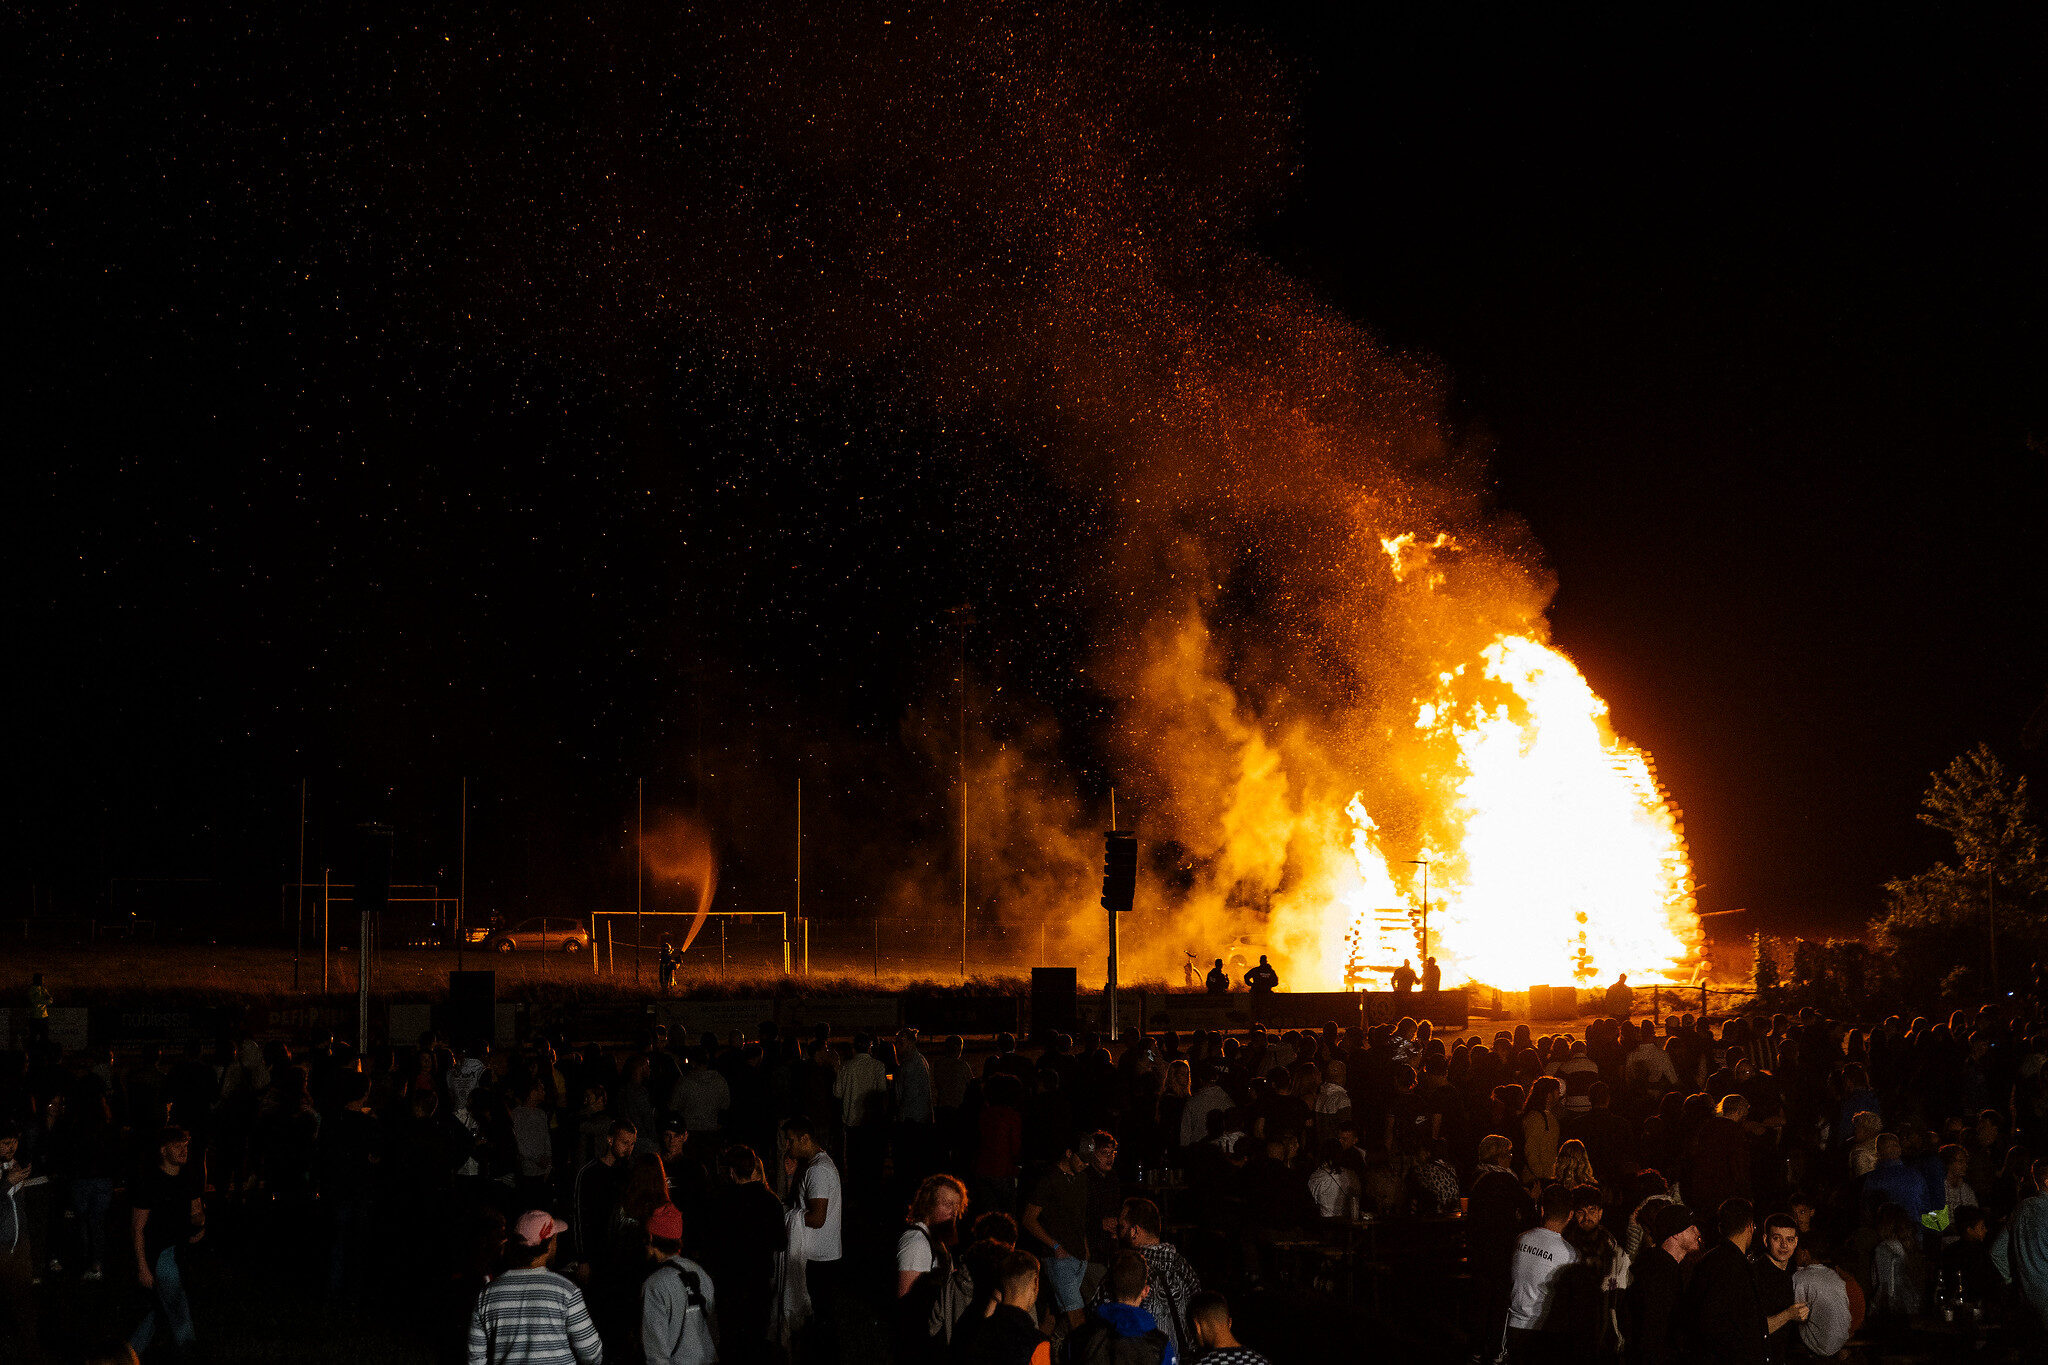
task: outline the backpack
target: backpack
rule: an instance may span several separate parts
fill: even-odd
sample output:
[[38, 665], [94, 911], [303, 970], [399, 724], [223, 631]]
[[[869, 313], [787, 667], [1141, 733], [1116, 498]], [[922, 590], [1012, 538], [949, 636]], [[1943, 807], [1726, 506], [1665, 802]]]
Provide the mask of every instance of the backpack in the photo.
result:
[[934, 1266], [926, 1275], [931, 1286], [932, 1300], [926, 1326], [927, 1334], [950, 1343], [956, 1326], [974, 1300], [975, 1289], [972, 1273], [966, 1265], [956, 1262], [926, 1227], [922, 1229], [932, 1251]]
[[672, 1260], [665, 1260], [662, 1264], [663, 1268], [674, 1270], [686, 1290], [686, 1313], [693, 1309], [702, 1312], [707, 1305], [702, 1293], [701, 1282], [697, 1274]]

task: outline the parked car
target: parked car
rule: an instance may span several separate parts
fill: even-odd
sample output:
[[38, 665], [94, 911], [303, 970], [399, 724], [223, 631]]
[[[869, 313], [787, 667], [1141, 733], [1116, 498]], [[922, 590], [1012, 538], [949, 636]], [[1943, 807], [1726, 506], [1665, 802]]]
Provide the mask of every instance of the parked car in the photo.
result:
[[587, 924], [583, 921], [569, 918], [546, 917], [523, 920], [493, 933], [486, 942], [491, 951], [508, 953], [518, 950], [536, 951], [555, 950], [574, 953], [589, 950], [590, 942]]

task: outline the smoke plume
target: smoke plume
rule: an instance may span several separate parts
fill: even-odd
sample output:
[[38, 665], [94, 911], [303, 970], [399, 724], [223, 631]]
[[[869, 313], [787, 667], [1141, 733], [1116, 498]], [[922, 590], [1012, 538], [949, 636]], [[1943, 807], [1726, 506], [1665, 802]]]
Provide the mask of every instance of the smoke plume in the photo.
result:
[[[1416, 702], [1447, 686], [1481, 700], [1488, 685], [1470, 665], [1504, 631], [1542, 638], [1550, 584], [1524, 526], [1489, 505], [1482, 453], [1447, 418], [1444, 377], [1422, 359], [1393, 352], [1252, 249], [1249, 231], [1284, 199], [1296, 168], [1288, 74], [1249, 37], [1183, 29], [1138, 7], [1079, 1], [911, 6], [772, 4], [728, 16], [685, 15], [656, 32], [643, 17], [590, 24], [556, 69], [580, 72], [565, 117], [531, 155], [589, 167], [584, 185], [541, 205], [507, 194], [492, 225], [447, 221], [439, 229], [464, 243], [466, 315], [523, 345], [631, 338], [680, 347], [694, 375], [771, 374], [809, 393], [860, 392], [935, 422], [992, 431], [1106, 516], [1099, 558], [1076, 566], [1104, 622], [1089, 673], [1114, 712], [1108, 759], [1154, 856], [1141, 871], [1141, 913], [1127, 942], [1140, 971], [1178, 978], [1182, 963], [1244, 933], [1305, 973], [1328, 977], [1328, 886], [1347, 871], [1359, 794], [1393, 863], [1443, 845], [1444, 769], [1415, 725]], [[1043, 715], [1009, 701], [1000, 732], [971, 740], [971, 860], [978, 897], [1011, 917], [1070, 925], [1069, 961], [1097, 945], [1100, 807], [1067, 776]], [[900, 897], [945, 904], [943, 889], [906, 876]]]

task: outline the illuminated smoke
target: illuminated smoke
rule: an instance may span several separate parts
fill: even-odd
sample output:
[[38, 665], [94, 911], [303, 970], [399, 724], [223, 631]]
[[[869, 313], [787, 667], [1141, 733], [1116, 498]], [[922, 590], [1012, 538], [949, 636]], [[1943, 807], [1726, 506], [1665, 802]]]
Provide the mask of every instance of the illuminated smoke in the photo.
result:
[[[508, 334], [677, 339], [694, 375], [767, 374], [812, 396], [877, 395], [933, 425], [993, 432], [1109, 516], [1099, 559], [1072, 570], [1104, 610], [1091, 673], [1118, 718], [1106, 757], [1149, 846], [1173, 851], [1173, 867], [1145, 864], [1128, 946], [1136, 973], [1168, 976], [1242, 933], [1268, 945], [1293, 986], [1337, 986], [1412, 942], [1377, 913], [1418, 907], [1417, 858], [1432, 862], [1432, 941], [1452, 982], [1471, 972], [1505, 987], [1681, 965], [1697, 940], [1683, 840], [1643, 756], [1607, 731], [1604, 706], [1547, 638], [1548, 575], [1524, 526], [1489, 503], [1483, 454], [1447, 417], [1444, 379], [1423, 359], [1394, 353], [1247, 246], [1248, 228], [1284, 198], [1295, 166], [1286, 75], [1248, 40], [1181, 31], [1123, 5], [970, 3], [907, 9], [768, 4], [697, 27], [600, 42], [578, 118], [531, 159], [591, 168], [575, 195], [507, 199], [494, 223], [520, 267], [482, 281], [475, 316]], [[975, 882], [1006, 917], [1067, 925], [1066, 959], [1091, 961], [1100, 941], [1095, 834], [1108, 814], [1078, 797], [1037, 717], [1007, 701], [1010, 743], [974, 737]], [[902, 898], [945, 907], [945, 890], [906, 879]], [[1379, 212], [1401, 213], [1400, 187], [1388, 185]]]
[[655, 826], [645, 832], [640, 845], [648, 874], [657, 883], [674, 887], [685, 897], [684, 904], [694, 910], [694, 916], [678, 950], [687, 951], [705, 923], [717, 889], [718, 861], [710, 832], [700, 820], [688, 814], [672, 813], [658, 817]]

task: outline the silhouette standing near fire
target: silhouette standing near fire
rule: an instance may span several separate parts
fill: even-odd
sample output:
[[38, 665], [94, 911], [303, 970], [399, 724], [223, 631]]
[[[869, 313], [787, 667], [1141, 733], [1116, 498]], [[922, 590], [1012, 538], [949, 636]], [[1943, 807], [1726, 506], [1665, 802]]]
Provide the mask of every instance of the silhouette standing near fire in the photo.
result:
[[1267, 955], [1261, 954], [1258, 964], [1246, 973], [1244, 979], [1254, 998], [1268, 997], [1277, 989], [1279, 979], [1275, 970], [1269, 963]]

